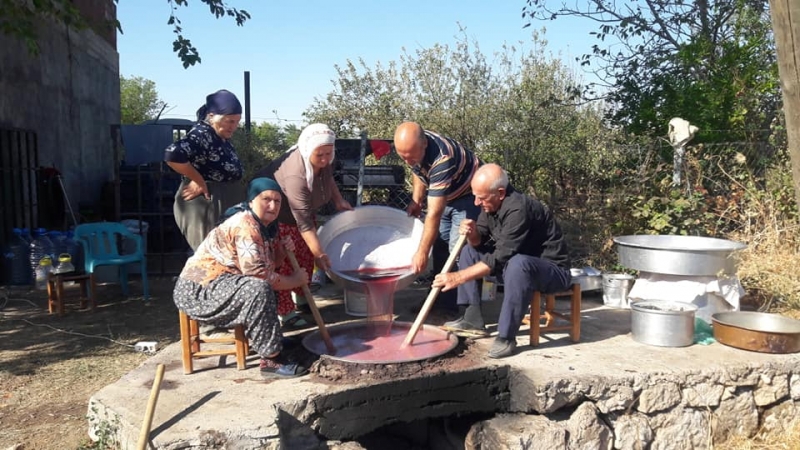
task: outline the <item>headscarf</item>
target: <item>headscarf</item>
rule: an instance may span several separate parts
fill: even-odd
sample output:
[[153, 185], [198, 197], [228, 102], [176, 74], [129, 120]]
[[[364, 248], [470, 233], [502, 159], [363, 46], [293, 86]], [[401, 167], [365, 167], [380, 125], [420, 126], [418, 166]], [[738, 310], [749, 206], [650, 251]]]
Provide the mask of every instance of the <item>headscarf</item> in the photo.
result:
[[[313, 190], [314, 171], [310, 159], [312, 152], [317, 148], [324, 145], [334, 145], [336, 137], [335, 134], [327, 125], [319, 123], [315, 123], [304, 128], [300, 135], [296, 145], [291, 147], [288, 151], [297, 149], [302, 157], [305, 169], [305, 176], [309, 190]], [[335, 150], [330, 161], [332, 162], [335, 156]]]
[[255, 214], [250, 207], [250, 202], [263, 192], [269, 190], [277, 191], [282, 194], [282, 191], [278, 183], [273, 179], [265, 177], [254, 178], [248, 185], [246, 201], [240, 203], [228, 208], [221, 217], [219, 223], [223, 222], [237, 213], [243, 211], [249, 211], [254, 217], [259, 225], [260, 232], [264, 240], [271, 240], [277, 233], [277, 220], [265, 226]]
[[200, 121], [204, 120], [209, 113], [221, 115], [234, 115], [243, 113], [241, 104], [235, 95], [229, 91], [223, 89], [211, 94], [206, 97], [206, 103], [197, 110], [197, 120]]

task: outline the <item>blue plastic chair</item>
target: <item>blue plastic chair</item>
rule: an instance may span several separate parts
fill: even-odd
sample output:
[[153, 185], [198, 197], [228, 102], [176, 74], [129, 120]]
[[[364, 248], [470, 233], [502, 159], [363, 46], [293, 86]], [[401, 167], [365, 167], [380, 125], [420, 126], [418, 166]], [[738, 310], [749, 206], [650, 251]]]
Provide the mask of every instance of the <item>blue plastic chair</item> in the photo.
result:
[[[144, 300], [149, 300], [149, 294], [146, 265], [146, 258], [144, 254], [143, 241], [140, 235], [130, 232], [126, 226], [117, 222], [98, 222], [78, 225], [74, 230], [75, 239], [82, 244], [84, 252], [84, 264], [86, 273], [90, 275], [91, 293], [93, 298], [96, 284], [93, 270], [97, 267], [107, 265], [114, 265], [119, 267], [119, 279], [124, 297], [128, 295], [128, 265], [137, 262], [141, 263], [141, 271]], [[129, 239], [134, 241], [136, 245], [136, 252], [128, 254], [121, 254], [120, 250], [123, 239]]]

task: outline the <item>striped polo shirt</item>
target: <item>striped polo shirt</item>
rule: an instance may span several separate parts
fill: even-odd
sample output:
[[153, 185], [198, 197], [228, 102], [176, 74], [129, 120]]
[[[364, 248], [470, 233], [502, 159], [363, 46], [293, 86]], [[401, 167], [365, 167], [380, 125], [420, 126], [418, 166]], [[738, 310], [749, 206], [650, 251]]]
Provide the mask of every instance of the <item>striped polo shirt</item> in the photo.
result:
[[477, 169], [482, 163], [476, 155], [454, 140], [426, 130], [425, 133], [428, 144], [425, 150], [425, 154], [421, 162], [411, 168], [413, 173], [419, 177], [428, 190], [428, 195], [432, 197], [445, 197], [448, 202], [471, 193], [470, 183], [473, 175]]

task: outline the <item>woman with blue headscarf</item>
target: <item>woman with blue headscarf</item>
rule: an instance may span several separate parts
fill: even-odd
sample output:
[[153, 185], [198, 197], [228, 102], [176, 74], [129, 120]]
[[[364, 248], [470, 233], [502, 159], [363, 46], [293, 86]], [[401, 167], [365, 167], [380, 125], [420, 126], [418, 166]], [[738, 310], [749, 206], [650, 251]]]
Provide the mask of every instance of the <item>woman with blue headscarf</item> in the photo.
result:
[[289, 377], [302, 375], [308, 371], [303, 367], [281, 358], [282, 342], [281, 326], [277, 314], [277, 303], [275, 291], [300, 287], [308, 282], [308, 276], [302, 269], [287, 275], [277, 274], [276, 269], [286, 256], [285, 250], [294, 250], [293, 244], [290, 239], [276, 240], [277, 229], [275, 221], [281, 208], [282, 196], [279, 184], [270, 178], [263, 177], [252, 180], [248, 186], [247, 201], [230, 209], [225, 214], [227, 218], [209, 233], [186, 263], [175, 285], [173, 298], [177, 307], [194, 320], [221, 328], [231, 328], [237, 325], [243, 325], [251, 346], [261, 357], [261, 372], [266, 375]]
[[207, 96], [206, 102], [197, 112], [197, 122], [187, 135], [166, 148], [164, 154], [164, 160], [170, 167], [182, 176], [182, 181], [175, 195], [173, 209], [176, 222], [191, 248], [195, 250], [218, 221], [221, 214], [229, 207], [240, 201], [243, 196], [241, 184], [243, 173], [242, 165], [230, 140], [241, 119], [242, 106], [234, 94], [226, 90], [221, 90]]

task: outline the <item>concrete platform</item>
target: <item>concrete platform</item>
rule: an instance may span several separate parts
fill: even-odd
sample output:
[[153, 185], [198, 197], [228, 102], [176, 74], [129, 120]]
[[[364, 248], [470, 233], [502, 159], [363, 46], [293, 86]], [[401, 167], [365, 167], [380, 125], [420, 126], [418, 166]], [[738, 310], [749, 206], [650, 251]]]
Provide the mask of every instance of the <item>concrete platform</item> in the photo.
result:
[[[152, 426], [151, 448], [165, 449], [188, 448], [312, 448], [316, 438], [347, 441], [391, 423], [409, 422], [423, 418], [513, 412], [547, 414], [589, 398], [599, 403], [614, 401], [621, 404], [607, 407], [608, 412], [631, 407], [642, 380], [655, 377], [688, 376], [721, 372], [732, 373], [741, 368], [765, 367], [783, 374], [798, 374], [798, 355], [772, 355], [743, 351], [716, 343], [682, 348], [663, 348], [636, 343], [630, 336], [630, 310], [605, 308], [598, 293], [583, 293], [581, 343], [572, 343], [565, 334], [544, 335], [537, 349], [528, 346], [527, 326], [520, 331], [517, 355], [495, 361], [485, 356], [492, 339], [480, 339], [456, 350], [457, 354], [414, 365], [418, 373], [392, 366], [381, 370], [397, 370], [398, 377], [376, 381], [368, 366], [351, 378], [327, 379], [315, 374], [292, 380], [264, 380], [259, 373], [257, 356], [250, 357], [247, 370], [238, 371], [230, 358], [225, 367], [218, 367], [219, 357], [197, 361], [195, 374], [183, 375], [179, 343], [168, 346], [115, 383], [100, 390], [91, 398], [89, 408], [90, 422], [116, 424], [123, 448], [134, 448], [158, 363], [167, 366]], [[315, 294], [327, 325], [357, 319], [344, 314], [341, 290], [329, 284]], [[423, 301], [429, 290], [414, 286], [396, 294], [395, 309], [399, 321], [414, 321], [413, 306]], [[496, 319], [500, 301], [485, 302], [485, 315], [490, 322]], [[447, 318], [432, 314], [427, 323], [439, 324]], [[295, 444], [285, 445], [290, 437]], [[800, 397], [800, 380], [796, 394]], [[625, 389], [632, 391], [619, 397]]]

